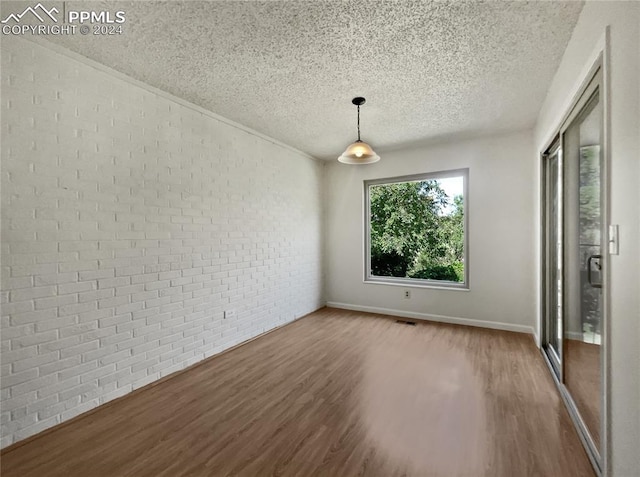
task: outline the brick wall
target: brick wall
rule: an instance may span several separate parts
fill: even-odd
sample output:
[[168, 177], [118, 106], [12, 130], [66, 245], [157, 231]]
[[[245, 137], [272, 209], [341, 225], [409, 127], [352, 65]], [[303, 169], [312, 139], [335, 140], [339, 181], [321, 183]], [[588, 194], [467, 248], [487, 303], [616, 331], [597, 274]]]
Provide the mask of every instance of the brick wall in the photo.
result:
[[[299, 153], [223, 121], [210, 114], [106, 70], [23, 39], [2, 38], [2, 324], [1, 398], [2, 448], [322, 306], [321, 245], [321, 165]], [[223, 311], [236, 310], [235, 316], [225, 319]]]

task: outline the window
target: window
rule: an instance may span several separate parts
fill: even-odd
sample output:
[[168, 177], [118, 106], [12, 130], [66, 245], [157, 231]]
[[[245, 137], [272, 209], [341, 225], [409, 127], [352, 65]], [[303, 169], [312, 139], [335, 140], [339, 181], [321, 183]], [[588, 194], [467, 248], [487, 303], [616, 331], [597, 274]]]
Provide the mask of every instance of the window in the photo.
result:
[[468, 169], [457, 170], [384, 179], [365, 181], [365, 281], [371, 282], [426, 286], [461, 288], [466, 289], [468, 285], [467, 236], [467, 203]]

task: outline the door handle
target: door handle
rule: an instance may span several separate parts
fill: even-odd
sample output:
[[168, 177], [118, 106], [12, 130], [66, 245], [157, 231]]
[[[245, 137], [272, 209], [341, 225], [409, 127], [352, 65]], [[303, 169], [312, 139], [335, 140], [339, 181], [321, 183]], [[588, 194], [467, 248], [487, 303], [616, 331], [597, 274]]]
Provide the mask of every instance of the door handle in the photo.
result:
[[602, 259], [602, 255], [595, 254], [588, 257], [587, 266], [588, 277], [588, 281], [591, 286], [595, 288], [602, 288], [602, 283], [594, 283], [592, 279], [592, 260], [599, 260], [596, 263], [598, 270], [601, 270], [600, 259]]

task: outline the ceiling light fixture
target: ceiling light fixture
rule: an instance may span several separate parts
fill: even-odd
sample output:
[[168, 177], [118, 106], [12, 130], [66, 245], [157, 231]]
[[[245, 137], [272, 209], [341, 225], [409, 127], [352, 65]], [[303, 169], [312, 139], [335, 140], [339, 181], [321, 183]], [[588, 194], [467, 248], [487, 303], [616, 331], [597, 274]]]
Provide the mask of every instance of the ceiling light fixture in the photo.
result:
[[374, 163], [380, 160], [380, 158], [367, 143], [360, 140], [360, 106], [364, 104], [366, 100], [362, 97], [357, 97], [352, 99], [352, 103], [357, 106], [358, 116], [357, 124], [358, 136], [357, 141], [349, 145], [338, 159], [341, 162], [347, 164], [369, 164]]

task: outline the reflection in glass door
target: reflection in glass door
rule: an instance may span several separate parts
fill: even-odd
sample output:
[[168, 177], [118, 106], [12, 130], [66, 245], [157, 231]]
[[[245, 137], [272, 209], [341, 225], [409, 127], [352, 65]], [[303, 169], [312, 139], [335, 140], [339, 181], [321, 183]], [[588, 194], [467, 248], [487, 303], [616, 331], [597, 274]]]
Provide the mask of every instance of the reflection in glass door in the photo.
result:
[[603, 172], [603, 109], [601, 97], [601, 74], [598, 70], [563, 124], [556, 140], [543, 156], [543, 202], [542, 206], [543, 234], [543, 348], [558, 379], [560, 388], [594, 463], [601, 469], [603, 373], [601, 343], [603, 343], [603, 290], [605, 286], [603, 269], [606, 265], [603, 212], [604, 187]]
[[601, 235], [602, 228], [600, 190], [602, 110], [598, 92], [596, 90], [563, 134], [563, 147], [567, 163], [565, 233], [566, 268], [565, 272], [566, 288], [565, 305], [566, 317], [565, 330], [564, 381], [586, 426], [596, 448], [600, 448], [601, 373], [600, 349], [602, 325], [602, 287], [601, 274], [603, 255]]

